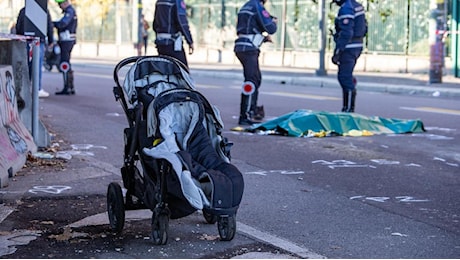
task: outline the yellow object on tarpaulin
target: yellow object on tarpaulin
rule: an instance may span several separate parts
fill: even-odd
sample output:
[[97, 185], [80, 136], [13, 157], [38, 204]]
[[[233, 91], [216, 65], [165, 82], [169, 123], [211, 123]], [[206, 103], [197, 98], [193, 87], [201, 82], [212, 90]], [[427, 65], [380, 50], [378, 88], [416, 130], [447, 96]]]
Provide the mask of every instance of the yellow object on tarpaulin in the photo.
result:
[[338, 135], [345, 136], [370, 136], [376, 134], [389, 134], [416, 133], [425, 132], [422, 120], [417, 119], [413, 120], [388, 118], [373, 116], [370, 117], [355, 113], [317, 111], [311, 110], [301, 109], [259, 124], [255, 124], [245, 130], [250, 132], [265, 131], [278, 134], [299, 137], [321, 137]]

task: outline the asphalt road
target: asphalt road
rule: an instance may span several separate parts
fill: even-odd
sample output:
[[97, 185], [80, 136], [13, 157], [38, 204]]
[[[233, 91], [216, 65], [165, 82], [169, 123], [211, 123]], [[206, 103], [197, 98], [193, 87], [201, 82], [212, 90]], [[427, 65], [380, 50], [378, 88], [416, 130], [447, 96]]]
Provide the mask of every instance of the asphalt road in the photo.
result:
[[[459, 195], [460, 133], [458, 132], [460, 111], [459, 99], [362, 91], [358, 92], [357, 112], [364, 115], [406, 119], [422, 119], [426, 129], [426, 133], [361, 137], [299, 138], [231, 131], [236, 125], [239, 106], [239, 80], [206, 76], [192, 75], [199, 90], [214, 104], [218, 106], [225, 124], [225, 135], [233, 142], [232, 161], [244, 175], [246, 189], [237, 217], [239, 232], [233, 241], [227, 243], [216, 241], [217, 232], [214, 226], [205, 225], [199, 212], [172, 224], [169, 245], [159, 248], [149, 244], [149, 220], [131, 221], [122, 237], [113, 236], [104, 225], [84, 225], [75, 230], [88, 235], [59, 242], [55, 236], [66, 234], [65, 227], [84, 218], [105, 212], [105, 194], [108, 183], [122, 179], [116, 173], [123, 163], [123, 130], [127, 125], [122, 109], [112, 96], [112, 65], [75, 64], [77, 96], [51, 96], [40, 103], [42, 120], [55, 135], [54, 142], [60, 145], [59, 150], [73, 154], [75, 158], [62, 165], [61, 171], [44, 167], [35, 175], [32, 167], [27, 174], [29, 183], [16, 183], [1, 193], [5, 197], [13, 197], [15, 191], [23, 190], [23, 203], [2, 222], [2, 233], [15, 226], [21, 229], [45, 232], [47, 237], [42, 236], [24, 246], [8, 257], [44, 258], [48, 257], [83, 258], [87, 257], [108, 258], [227, 258], [250, 252], [269, 252], [280, 258], [291, 256], [309, 258], [458, 258], [460, 254]], [[268, 120], [298, 109], [338, 111], [340, 107], [340, 90], [313, 85], [294, 85], [266, 81], [261, 89], [260, 100], [264, 105]], [[44, 74], [45, 90], [60, 88], [61, 76], [55, 72]], [[53, 195], [29, 191], [38, 185], [61, 185], [62, 190]], [[268, 259], [271, 255], [258, 255]], [[44, 254], [36, 253], [43, 248]], [[31, 216], [20, 212], [37, 214]]]

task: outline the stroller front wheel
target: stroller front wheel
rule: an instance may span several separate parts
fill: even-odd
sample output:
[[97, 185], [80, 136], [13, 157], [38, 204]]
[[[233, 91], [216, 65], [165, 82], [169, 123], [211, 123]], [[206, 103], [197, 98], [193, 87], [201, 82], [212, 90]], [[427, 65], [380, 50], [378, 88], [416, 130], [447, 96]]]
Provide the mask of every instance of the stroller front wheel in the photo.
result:
[[168, 237], [169, 219], [169, 215], [166, 210], [159, 210], [155, 209], [152, 215], [152, 237], [154, 244], [159, 245], [164, 245], [167, 243]]
[[222, 241], [230, 241], [234, 238], [236, 231], [236, 218], [233, 214], [233, 216], [219, 216], [217, 225], [219, 234]]
[[109, 184], [107, 192], [107, 208], [110, 225], [113, 231], [117, 233], [121, 232], [124, 226], [125, 216], [125, 212], [124, 201], [121, 187], [117, 182], [113, 182]]

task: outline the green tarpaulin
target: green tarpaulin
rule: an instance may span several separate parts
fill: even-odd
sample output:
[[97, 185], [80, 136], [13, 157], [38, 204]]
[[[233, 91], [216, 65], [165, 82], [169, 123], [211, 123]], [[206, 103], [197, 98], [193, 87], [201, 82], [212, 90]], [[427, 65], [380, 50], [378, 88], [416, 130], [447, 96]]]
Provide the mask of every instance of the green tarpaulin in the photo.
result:
[[355, 113], [330, 112], [306, 110], [297, 110], [263, 123], [253, 125], [246, 130], [251, 132], [260, 131], [266, 131], [270, 133], [299, 137], [305, 136], [309, 136], [313, 133], [328, 133], [328, 135], [346, 135], [354, 131], [363, 131], [370, 134], [393, 134], [408, 133], [425, 132], [422, 121], [418, 120], [391, 119], [374, 116], [369, 117]]

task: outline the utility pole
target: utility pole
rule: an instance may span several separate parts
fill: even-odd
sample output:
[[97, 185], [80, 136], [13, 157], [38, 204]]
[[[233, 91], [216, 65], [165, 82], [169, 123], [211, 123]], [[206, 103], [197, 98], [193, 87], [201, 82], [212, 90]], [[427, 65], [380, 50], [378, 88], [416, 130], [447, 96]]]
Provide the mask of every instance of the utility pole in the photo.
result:
[[48, 147], [50, 140], [49, 134], [47, 131], [40, 123], [39, 116], [39, 100], [38, 96], [39, 86], [39, 70], [41, 70], [39, 61], [41, 53], [40, 46], [40, 37], [45, 38], [47, 37], [47, 9], [48, 11], [47, 0], [25, 0], [25, 8], [24, 35], [29, 36], [36, 37], [32, 42], [28, 41], [27, 44], [32, 43], [32, 64], [31, 68], [32, 82], [32, 96], [31, 131], [36, 145], [40, 147]]
[[452, 25], [451, 29], [452, 43], [452, 48], [453, 68], [453, 72], [455, 77], [460, 78], [460, 2], [459, 0], [457, 0], [452, 1]]
[[138, 6], [137, 4], [138, 14], [138, 26], [137, 45], [137, 52], [138, 56], [141, 56], [142, 54], [142, 46], [143, 42], [142, 33], [143, 25], [142, 12], [143, 12], [142, 8], [143, 8], [142, 4], [142, 0], [138, 0]]
[[[222, 36], [224, 32], [224, 28], [226, 24], [226, 17], [225, 13], [226, 11], [225, 0], [221, 0], [221, 25], [220, 23], [221, 30], [221, 34]], [[222, 45], [220, 49], [218, 51], [218, 63], [222, 63], [222, 54], [223, 50], [225, 47], [225, 43], [226, 42], [222, 41]]]
[[325, 68], [325, 64], [326, 34], [326, 13], [325, 8], [326, 10], [325, 0], [321, 0], [319, 6], [319, 59], [319, 69], [315, 71], [317, 76], [326, 76], [327, 72]]
[[430, 5], [431, 14], [429, 24], [429, 35], [430, 57], [429, 83], [442, 83], [442, 79], [444, 62], [444, 37], [447, 33], [446, 28], [446, 17], [445, 0], [431, 0]]

